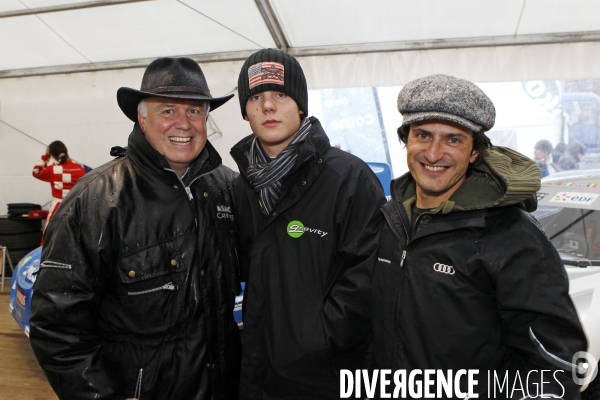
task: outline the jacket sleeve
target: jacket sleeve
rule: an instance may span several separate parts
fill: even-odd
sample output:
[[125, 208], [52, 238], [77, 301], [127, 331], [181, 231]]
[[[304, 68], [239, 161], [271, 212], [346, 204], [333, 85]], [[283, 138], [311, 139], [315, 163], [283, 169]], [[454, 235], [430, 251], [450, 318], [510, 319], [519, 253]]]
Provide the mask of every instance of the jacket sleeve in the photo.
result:
[[382, 222], [382, 216], [380, 209], [385, 200], [380, 182], [365, 164], [348, 185], [348, 191], [341, 200], [336, 211], [338, 239], [337, 254], [339, 261], [338, 275], [325, 300], [323, 310], [326, 341], [328, 350], [333, 356], [353, 348], [368, 345], [370, 336], [369, 311], [369, 302], [372, 276], [378, 253], [378, 245]]
[[100, 268], [103, 262], [98, 247], [100, 238], [88, 233], [88, 225], [94, 225], [81, 215], [84, 209], [75, 197], [66, 199], [64, 209], [69, 211], [55, 216], [48, 225], [39, 272], [35, 285], [31, 306], [30, 329], [30, 339], [33, 350], [52, 387], [60, 399], [124, 399], [123, 395], [117, 393], [115, 381], [103, 364], [100, 354], [101, 344], [97, 322], [104, 285], [103, 278], [100, 274]]
[[528, 372], [536, 375], [528, 381], [532, 395], [540, 387], [531, 386], [541, 382], [541, 371], [545, 369], [543, 393], [561, 396], [565, 399], [579, 399], [579, 386], [573, 382], [572, 367], [574, 353], [587, 350], [587, 341], [573, 303], [569, 295], [569, 284], [567, 274], [558, 254], [547, 237], [532, 218], [524, 212], [515, 209], [524, 219], [508, 217], [503, 222], [504, 226], [510, 226], [508, 232], [500, 227], [492, 227], [503, 233], [496, 249], [489, 249], [488, 255], [496, 254], [501, 263], [489, 262], [498, 266], [495, 278], [497, 305], [508, 347], [514, 352], [511, 365], [507, 366], [511, 371], [519, 370], [524, 386]]
[[50, 157], [46, 155], [42, 155], [40, 160], [34, 165], [32, 172], [32, 176], [40, 180], [48, 182], [54, 182], [54, 174], [53, 169], [54, 165], [48, 165], [48, 160], [49, 162]]

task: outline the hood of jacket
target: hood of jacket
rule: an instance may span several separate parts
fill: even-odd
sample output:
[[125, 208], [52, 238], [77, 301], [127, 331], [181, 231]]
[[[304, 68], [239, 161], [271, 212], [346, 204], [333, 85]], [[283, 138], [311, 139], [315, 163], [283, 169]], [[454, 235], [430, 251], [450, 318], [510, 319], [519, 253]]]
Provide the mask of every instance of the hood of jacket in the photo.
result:
[[[467, 211], [493, 208], [519, 204], [531, 198], [540, 189], [541, 183], [539, 166], [532, 160], [508, 147], [492, 146], [486, 150], [484, 159], [478, 166], [472, 167], [467, 178], [451, 197], [431, 211], [445, 214], [455, 211]], [[410, 208], [416, 197], [416, 183], [410, 172], [394, 180], [391, 185], [392, 198], [396, 201], [402, 203], [410, 216]]]

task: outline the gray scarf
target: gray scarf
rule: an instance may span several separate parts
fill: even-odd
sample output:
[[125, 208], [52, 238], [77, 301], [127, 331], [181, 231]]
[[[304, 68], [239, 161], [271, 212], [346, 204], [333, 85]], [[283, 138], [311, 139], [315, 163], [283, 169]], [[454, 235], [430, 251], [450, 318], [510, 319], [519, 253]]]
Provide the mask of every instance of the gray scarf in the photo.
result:
[[247, 155], [249, 163], [247, 170], [247, 174], [249, 182], [256, 192], [259, 192], [259, 204], [264, 216], [269, 216], [278, 202], [282, 187], [281, 180], [291, 171], [295, 164], [297, 158], [299, 145], [306, 139], [310, 131], [311, 125], [308, 116], [302, 122], [298, 131], [285, 149], [272, 161], [260, 145], [256, 136], [253, 140]]

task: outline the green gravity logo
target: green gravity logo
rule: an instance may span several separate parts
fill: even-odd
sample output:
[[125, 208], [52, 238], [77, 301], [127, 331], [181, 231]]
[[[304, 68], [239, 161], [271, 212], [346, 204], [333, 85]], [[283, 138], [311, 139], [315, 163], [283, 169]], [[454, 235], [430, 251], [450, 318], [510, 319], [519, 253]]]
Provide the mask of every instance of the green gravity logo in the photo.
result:
[[314, 233], [319, 235], [323, 237], [329, 233], [313, 228], [305, 227], [303, 223], [297, 220], [292, 220], [287, 226], [287, 234], [293, 238], [298, 238], [302, 236], [305, 232]]

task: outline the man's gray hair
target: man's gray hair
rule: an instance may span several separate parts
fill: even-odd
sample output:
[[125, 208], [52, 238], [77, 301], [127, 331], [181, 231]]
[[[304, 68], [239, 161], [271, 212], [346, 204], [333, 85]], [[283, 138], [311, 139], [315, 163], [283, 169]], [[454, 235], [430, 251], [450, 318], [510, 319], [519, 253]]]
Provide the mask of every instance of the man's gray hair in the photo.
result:
[[[147, 103], [146, 99], [142, 99], [138, 104], [137, 110], [140, 115], [144, 118], [146, 118], [148, 114]], [[208, 115], [210, 111], [210, 103], [207, 101], [202, 101], [202, 104], [205, 111], [205, 117], [208, 117]]]

